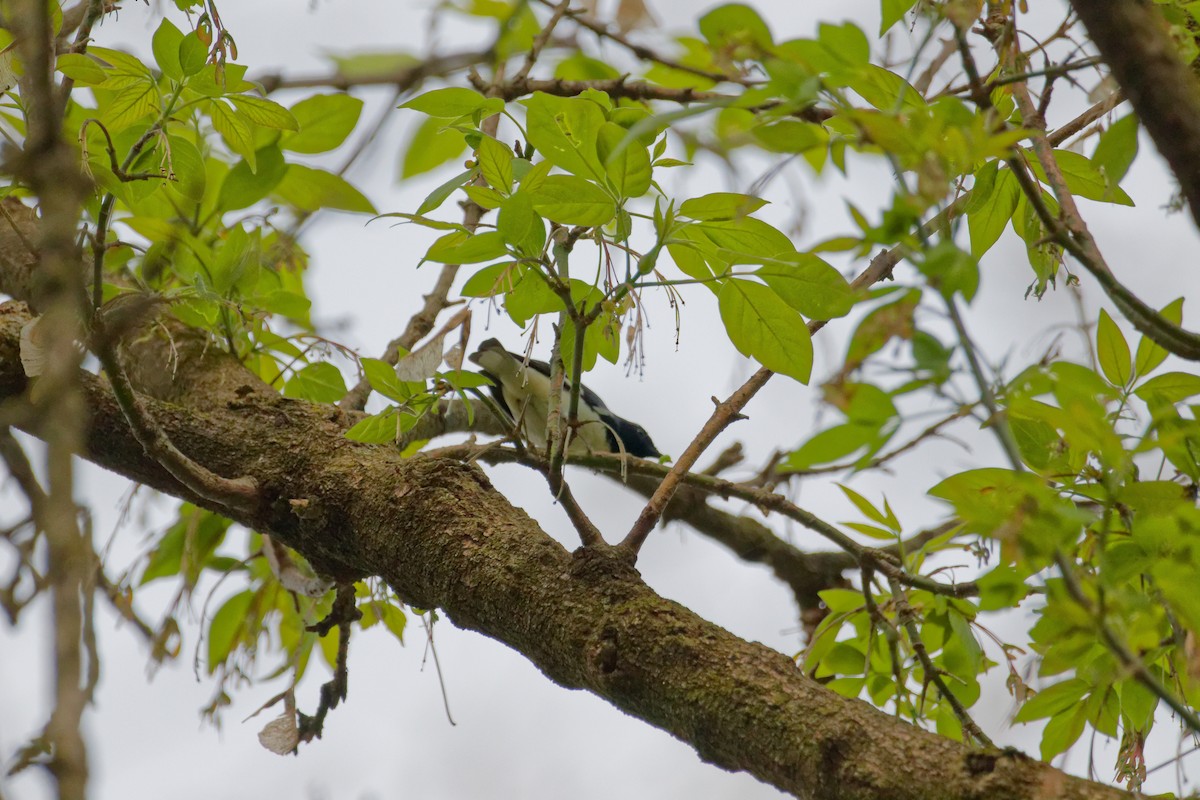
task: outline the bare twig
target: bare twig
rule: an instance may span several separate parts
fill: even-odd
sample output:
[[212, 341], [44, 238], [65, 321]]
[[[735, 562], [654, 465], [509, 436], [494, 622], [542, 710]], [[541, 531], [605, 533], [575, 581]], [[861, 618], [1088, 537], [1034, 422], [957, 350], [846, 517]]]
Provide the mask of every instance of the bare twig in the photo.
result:
[[537, 61], [543, 49], [549, 41], [557, 25], [569, 8], [571, 0], [561, 0], [554, 8], [550, 18], [543, 26], [538, 35], [534, 40], [523, 64], [514, 76], [514, 80], [520, 81], [526, 78]]
[[443, 76], [490, 61], [495, 53], [490, 48], [430, 57], [414, 64], [407, 64], [392, 71], [350, 76], [343, 75], [339, 72], [331, 75], [295, 78], [276, 73], [257, 76], [255, 80], [263, 86], [265, 92], [269, 94], [284, 89], [293, 89], [327, 87], [346, 91], [355, 87], [388, 85], [407, 90], [429, 77]]

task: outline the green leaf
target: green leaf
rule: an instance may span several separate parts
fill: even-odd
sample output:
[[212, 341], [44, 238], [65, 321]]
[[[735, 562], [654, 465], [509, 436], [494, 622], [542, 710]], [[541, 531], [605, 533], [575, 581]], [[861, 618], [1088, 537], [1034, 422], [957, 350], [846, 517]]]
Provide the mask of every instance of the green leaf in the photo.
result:
[[445, 119], [454, 119], [469, 115], [486, 103], [487, 98], [475, 90], [463, 87], [448, 87], [431, 91], [418, 96], [401, 105], [400, 108], [413, 109], [434, 117]]
[[562, 301], [539, 275], [535, 274], [535, 268], [527, 268], [514, 288], [505, 294], [505, 309], [516, 324], [523, 326], [536, 314], [560, 311], [564, 308]]
[[679, 206], [678, 215], [700, 221], [719, 220], [730, 220], [747, 216], [766, 205], [768, 201], [748, 195], [722, 192], [708, 194], [703, 196], [686, 200]]
[[795, 120], [785, 119], [766, 125], [757, 126], [750, 132], [768, 151], [779, 153], [805, 153], [819, 147], [824, 151], [824, 147], [829, 140], [829, 134], [822, 126]]
[[1193, 396], [1200, 395], [1200, 376], [1194, 374], [1179, 372], [1170, 372], [1155, 377], [1148, 380], [1135, 389], [1134, 393], [1144, 401], [1150, 404], [1159, 403], [1174, 404]]
[[720, 314], [732, 342], [742, 354], [754, 358], [765, 367], [779, 373], [788, 375], [803, 383], [807, 383], [811, 375], [813, 352], [811, 339], [805, 320], [768, 287], [745, 280], [730, 279], [723, 284], [718, 296]]
[[461, 290], [461, 294], [466, 297], [490, 297], [505, 293], [513, 289], [520, 278], [521, 273], [517, 270], [515, 262], [504, 262], [483, 267], [468, 279]]
[[66, 53], [57, 57], [56, 68], [63, 74], [82, 86], [100, 86], [108, 79], [108, 73], [93, 59], [86, 55], [75, 53]]
[[1009, 565], [1001, 565], [977, 579], [976, 584], [979, 588], [979, 606], [981, 611], [990, 611], [1015, 607], [1029, 594], [1030, 588], [1026, 583], [1027, 576], [1022, 572]]
[[867, 447], [872, 446], [878, 439], [880, 434], [879, 425], [866, 425], [854, 423], [846, 423], [829, 428], [813, 435], [802, 446], [788, 454], [782, 468], [786, 471], [803, 471], [818, 465], [837, 462]]
[[401, 432], [399, 428], [399, 418], [395, 407], [391, 407], [379, 414], [370, 416], [361, 420], [349, 429], [345, 434], [345, 438], [354, 441], [370, 444], [378, 444], [391, 443], [397, 440]]
[[825, 589], [818, 592], [819, 596], [831, 613], [836, 614], [857, 611], [865, 607], [864, 595], [855, 589]]
[[167, 136], [170, 149], [170, 168], [174, 178], [168, 183], [168, 187], [192, 202], [199, 203], [204, 197], [207, 179], [203, 157], [193, 143], [179, 136]]
[[889, 518], [881, 511], [875, 508], [872, 503], [860, 494], [847, 486], [839, 483], [837, 485], [851, 502], [866, 518], [874, 521], [886, 526], [891, 524]]
[[363, 108], [363, 100], [345, 94], [318, 94], [301, 100], [291, 107], [290, 111], [299, 129], [281, 137], [279, 145], [282, 149], [297, 153], [312, 154], [326, 152], [339, 146], [355, 128]]
[[562, 224], [593, 226], [603, 225], [613, 218], [616, 212], [616, 205], [609, 195], [593, 183], [577, 176], [556, 174], [547, 176], [531, 197], [534, 210], [543, 217]]
[[407, 382], [400, 380], [394, 365], [382, 360], [370, 358], [362, 358], [360, 362], [362, 369], [372, 388], [385, 397], [399, 403], [404, 403], [411, 399], [413, 395], [424, 390], [424, 382]]
[[854, 305], [856, 296], [850, 285], [834, 267], [815, 255], [804, 253], [784, 254], [754, 272], [790, 306], [809, 318], [818, 319], [831, 319], [846, 315]]
[[510, 147], [489, 136], [485, 135], [481, 137], [477, 152], [480, 171], [490, 186], [506, 195], [511, 192], [513, 185], [513, 166], [514, 154]]
[[174, 80], [181, 80], [184, 76], [179, 57], [179, 48], [185, 35], [169, 20], [164, 17], [152, 38], [152, 50], [156, 63], [165, 76]]
[[198, 34], [193, 31], [184, 36], [179, 45], [178, 54], [179, 63], [183, 74], [189, 78], [201, 72], [207, 64], [208, 54], [208, 47], [200, 38]]
[[241, 115], [256, 125], [279, 130], [298, 131], [299, 127], [298, 122], [286, 108], [271, 100], [264, 98], [240, 94], [229, 97]]
[[255, 593], [248, 589], [232, 596], [214, 614], [208, 630], [208, 671], [211, 675], [226, 659], [238, 641], [247, 622], [247, 618]]
[[105, 110], [105, 118], [110, 128], [121, 129], [140, 119], [158, 111], [159, 107], [159, 93], [156, 84], [148, 80], [140, 80], [116, 92]]
[[1003, 232], [1015, 212], [1020, 195], [1020, 188], [1015, 177], [1010, 169], [1004, 169], [994, 174], [994, 181], [986, 198], [975, 206], [973, 189], [971, 206], [967, 212], [971, 244], [971, 254], [977, 259], [983, 256], [995, 243]]
[[948, 299], [958, 293], [969, 303], [974, 297], [979, 285], [979, 266], [975, 257], [959, 249], [952, 241], [942, 240], [924, 253], [917, 265], [921, 272], [929, 279], [929, 283]]
[[860, 68], [860, 72], [849, 81], [849, 86], [875, 108], [885, 112], [908, 111], [925, 111], [927, 105], [919, 92], [900, 76], [884, 68], [871, 64], [866, 64]]
[[[179, 508], [177, 521], [164, 533], [155, 546], [138, 583], [143, 585], [162, 577], [179, 576], [193, 583], [224, 539], [231, 522], [227, 519], [184, 502]], [[187, 574], [182, 574], [185, 550], [188, 562]]]
[[1086, 720], [1086, 708], [1082, 705], [1077, 705], [1052, 717], [1044, 729], [1041, 745], [1041, 760], [1048, 762], [1060, 753], [1064, 752], [1072, 746], [1082, 733]]
[[504, 239], [524, 256], [533, 257], [541, 253], [546, 241], [545, 225], [541, 217], [536, 214], [528, 193], [524, 191], [519, 191], [504, 200], [497, 219], [497, 229]]
[[468, 148], [462, 131], [445, 127], [445, 120], [431, 117], [424, 120], [415, 129], [412, 137], [405, 147], [401, 168], [401, 178], [407, 178], [427, 172], [459, 157]]
[[769, 50], [773, 44], [770, 30], [757, 11], [747, 5], [739, 3], [730, 3], [713, 9], [701, 17], [698, 22], [700, 32], [714, 48], [720, 50], [741, 45], [753, 48], [756, 52]]
[[365, 196], [343, 178], [330, 172], [297, 164], [289, 164], [283, 178], [276, 188], [275, 193], [286, 202], [303, 211], [315, 211], [321, 208], [327, 208], [364, 213], [376, 213], [375, 208]]
[[604, 164], [609, 179], [621, 198], [633, 198], [642, 196], [649, 190], [652, 180], [652, 169], [647, 148], [634, 136], [624, 128], [612, 122], [606, 122], [600, 129], [597, 145], [598, 157]]
[[108, 64], [114, 74], [150, 78], [150, 70], [136, 56], [117, 50], [91, 45], [88, 49], [88, 54]]
[[[1140, 338], [1134, 362], [1134, 372], [1136, 376], [1143, 376], [1147, 375], [1159, 366], [1168, 357], [1168, 352], [1143, 334]], [[1158, 312], [1163, 318], [1177, 325], [1182, 323], [1182, 310], [1184, 300], [1181, 296]]]
[[[1133, 200], [1110, 178], [1106, 178], [1092, 161], [1082, 154], [1066, 150], [1053, 150], [1055, 159], [1071, 192], [1076, 195], [1087, 199], [1129, 206], [1134, 206]], [[1030, 162], [1034, 172], [1043, 183], [1047, 182], [1046, 174], [1040, 162], [1035, 159]]]
[[231, 149], [246, 160], [253, 171], [257, 169], [255, 157], [254, 133], [250, 123], [222, 101], [214, 98], [209, 104], [210, 117], [214, 127]]
[[318, 362], [306, 366], [291, 377], [284, 386], [283, 393], [285, 397], [308, 400], [320, 403], [334, 403], [342, 399], [348, 392], [341, 372], [329, 362]]
[[1105, 376], [1116, 386], [1125, 386], [1129, 380], [1131, 372], [1131, 364], [1130, 349], [1122, 332], [1105, 310], [1100, 309], [1097, 331], [1097, 353], [1100, 366]]
[[606, 172], [598, 156], [596, 147], [600, 130], [606, 121], [604, 112], [598, 104], [590, 100], [579, 98], [561, 98], [538, 92], [521, 103], [527, 108], [526, 123], [529, 143], [548, 160], [557, 166], [578, 176], [603, 181]]
[[852, 66], [864, 66], [868, 64], [870, 59], [870, 46], [868, 38], [862, 30], [852, 23], [848, 22], [839, 25], [834, 25], [827, 23], [820, 23], [818, 27], [818, 40], [831, 52], [843, 61]]
[[1131, 113], [1110, 125], [1101, 135], [1092, 159], [1093, 164], [1099, 169], [1111, 184], [1115, 184], [1123, 179], [1138, 153], [1138, 121], [1136, 115]]
[[266, 197], [282, 180], [288, 168], [278, 147], [270, 145], [257, 150], [255, 156], [256, 170], [252, 170], [248, 161], [243, 159], [227, 173], [219, 194], [218, 207], [226, 211], [236, 210], [250, 206]]
[[462, 232], [450, 233], [438, 239], [429, 249], [425, 256], [426, 260], [442, 263], [455, 264], [469, 264], [492, 260], [507, 255], [507, 250], [504, 237], [499, 231], [490, 231], [473, 235]]
[[905, 16], [908, 11], [916, 4], [917, 0], [881, 0], [881, 17], [880, 38]]
[[476, 169], [470, 169], [457, 175], [435, 189], [423, 200], [417, 211], [417, 215], [423, 215], [438, 208], [448, 197], [465, 184], [472, 180], [476, 174]]

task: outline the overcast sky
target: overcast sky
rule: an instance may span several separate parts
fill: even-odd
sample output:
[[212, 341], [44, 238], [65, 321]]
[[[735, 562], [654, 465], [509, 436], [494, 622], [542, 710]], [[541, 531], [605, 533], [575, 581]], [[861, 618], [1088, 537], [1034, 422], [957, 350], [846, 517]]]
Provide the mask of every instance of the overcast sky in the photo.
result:
[[[255, 735], [274, 712], [242, 721], [283, 686], [279, 682], [240, 688], [219, 732], [198, 719], [214, 687], [191, 670], [196, 627], [185, 631], [185, 656], [148, 678], [146, 649], [100, 605], [104, 673], [96, 706], [86, 717], [96, 800], [259, 796], [321, 798], [590, 798], [629, 797], [766, 798], [780, 795], [753, 778], [703, 765], [689, 747], [587, 694], [557, 688], [524, 658], [500, 644], [442, 621], [435, 632], [455, 727], [448, 723], [419, 622], [412, 617], [405, 647], [375, 630], [353, 638], [349, 701], [329, 715], [324, 738], [288, 758], [261, 749]], [[427, 24], [429, 5], [414, 2], [261, 0], [220, 4], [222, 15], [252, 73], [320, 74], [329, 70], [323, 55], [364, 50], [454, 51], [482, 41], [483, 32], [443, 12], [434, 27]], [[711, 396], [725, 397], [755, 369], [727, 342], [707, 290], [688, 291], [677, 343], [672, 312], [662, 297], [650, 296], [646, 369], [641, 377], [602, 363], [587, 381], [617, 413], [643, 423], [663, 452], [679, 453], [711, 413]], [[429, 231], [338, 214], [309, 228], [306, 241], [313, 257], [309, 285], [317, 321], [336, 325], [332, 336], [368, 355], [377, 355], [403, 325], [433, 280], [436, 266], [414, 270], [416, 257], [433, 240]], [[802, 647], [791, 594], [763, 569], [745, 564], [687, 528], [673, 525], [654, 533], [638, 565], [650, 586], [747, 639], [759, 640], [792, 655]], [[1162, 212], [1172, 187], [1145, 140], [1142, 154], [1124, 186], [1139, 208], [1109, 210], [1084, 202], [1085, 213], [1114, 269], [1156, 307], [1197, 289], [1197, 238], [1186, 216]], [[994, 363], [1010, 352], [1017, 363], [1035, 359], [1060, 335], [1066, 352], [1080, 353], [1074, 304], [1063, 290], [1038, 301], [1023, 296], [1030, 277], [1023, 250], [1009, 233], [984, 261], [982, 291], [968, 319], [972, 332]], [[742, 440], [751, 470], [777, 447], [793, 446], [832, 418], [817, 411], [818, 381], [837, 368], [851, 323], [835, 322], [818, 337], [813, 388], [776, 377], [711, 451]], [[795, 238], [800, 247], [849, 230], [842, 198], [872, 210], [886, 201], [891, 176], [880, 166], [856, 161], [849, 180], [791, 167], [768, 188], [768, 218], [782, 227], [803, 220]], [[43, 725], [51, 699], [47, 603], [30, 608], [18, 632], [0, 626], [0, 756], [7, 757]], [[937, 521], [942, 510], [924, 492], [947, 473], [1001, 462], [988, 437], [972, 437], [972, 453], [950, 441], [932, 446], [891, 473], [856, 478], [855, 488], [872, 498], [885, 493], [909, 530]], [[112, 564], [127, 564], [143, 551], [175, 507], [171, 499], [136, 500], [132, 517], [117, 526], [127, 482], [84, 464], [80, 470], [80, 496], [92, 504], [98, 541], [110, 547]], [[382, 211], [412, 210], [445, 172], [397, 186], [396, 153], [418, 115], [403, 111], [383, 132], [369, 159], [348, 174]], [[817, 21], [852, 18], [869, 31], [878, 29], [876, 2], [808, 2], [800, 15], [794, 0], [755, 2], [779, 39], [812, 33]], [[520, 468], [488, 468], [497, 487], [570, 548], [576, 537], [539, 476]], [[581, 504], [612, 538], [626, 530], [640, 508], [639, 498], [608, 479], [573, 471], [571, 477]], [[999, 669], [973, 712], [996, 741], [1037, 753], [1038, 728], [1005, 726], [1014, 708]], [[145, 51], [164, 7], [184, 27], [172, 4], [126, 3], [117, 21], [109, 20], [96, 32], [99, 43]], [[852, 508], [828, 482], [806, 482], [797, 489], [796, 500], [828, 520], [853, 519]], [[729, 175], [712, 168], [676, 175], [680, 194], [746, 190], [758, 174]], [[665, 29], [680, 29], [713, 3], [662, 0], [653, 7]], [[50, 783], [35, 771], [0, 782], [7, 800], [49, 798]], [[517, 350], [520, 332], [479, 306], [475, 318], [476, 341], [493, 334]], [[1172, 756], [1178, 738], [1164, 719], [1147, 750], [1151, 767]], [[1027, 611], [986, 622], [1007, 640], [1020, 642]], [[140, 590], [138, 606], [151, 616], [172, 594], [165, 582]], [[313, 668], [297, 694], [302, 708], [312, 710], [322, 674]], [[777, 531], [803, 545], [825, 549], [815, 537], [772, 519]], [[369, 102], [363, 119], [372, 120], [392, 95], [382, 90], [358, 94]], [[1174, 768], [1153, 774], [1149, 791], [1178, 791]], [[12, 492], [0, 496], [0, 522], [22, 513]], [[1098, 778], [1110, 779], [1113, 750], [1097, 746]], [[1083, 774], [1089, 755], [1082, 746], [1067, 756], [1066, 768]], [[0, 574], [7, 573], [9, 554], [0, 550]], [[1097, 296], [1084, 276], [1084, 296]]]

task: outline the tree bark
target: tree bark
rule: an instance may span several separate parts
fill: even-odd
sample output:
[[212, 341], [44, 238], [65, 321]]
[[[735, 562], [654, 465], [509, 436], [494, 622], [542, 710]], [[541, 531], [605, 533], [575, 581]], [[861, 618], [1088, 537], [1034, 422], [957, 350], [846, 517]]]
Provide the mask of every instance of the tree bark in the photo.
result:
[[1072, 5], [1115, 79], [1131, 102], [1137, 115], [1178, 180], [1196, 223], [1200, 227], [1200, 85], [1191, 69], [1181, 59], [1179, 49], [1169, 36], [1167, 24], [1160, 11], [1149, 0], [1070, 0]]

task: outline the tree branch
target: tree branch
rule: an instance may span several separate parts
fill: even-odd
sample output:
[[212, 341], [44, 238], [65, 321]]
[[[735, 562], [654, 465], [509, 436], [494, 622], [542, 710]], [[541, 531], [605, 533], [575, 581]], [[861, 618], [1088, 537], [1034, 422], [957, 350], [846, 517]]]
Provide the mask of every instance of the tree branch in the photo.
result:
[[[173, 441], [229, 475], [252, 472], [271, 500], [253, 513], [234, 511], [234, 520], [277, 538], [338, 578], [380, 574], [405, 602], [424, 608], [442, 608], [455, 623], [511, 645], [562, 686], [584, 689], [691, 744], [705, 760], [727, 769], [745, 770], [784, 791], [815, 800], [854, 797], [864, 800], [989, 797], [1001, 800], [1043, 797], [1049, 784], [1060, 798], [1120, 798], [1126, 793], [1069, 776], [1041, 763], [1002, 754], [981, 754], [829, 691], [803, 675], [790, 658], [736, 637], [651, 591], [626, 562], [589, 548], [570, 555], [522, 512], [512, 507], [477, 469], [442, 459], [402, 457], [391, 448], [350, 443], [326, 406], [282, 399], [255, 398], [236, 409], [220, 406], [191, 410], [146, 400], [152, 414]], [[94, 376], [80, 376], [92, 420], [85, 456], [130, 478], [217, 511], [214, 503], [191, 492], [142, 451], [110, 392]], [[19, 303], [0, 305], [0, 400], [20, 393], [26, 384], [18, 359], [19, 328], [30, 318]], [[314, 498], [303, 520], [293, 513], [288, 498]]]
[[1103, 0], [1070, 0], [1072, 5], [1117, 82], [1179, 182], [1184, 195], [1188, 200], [1194, 221], [1200, 226], [1200, 87], [1193, 72], [1182, 59], [1179, 49], [1170, 37], [1168, 23], [1150, 1], [1136, 0], [1114, 3]]

